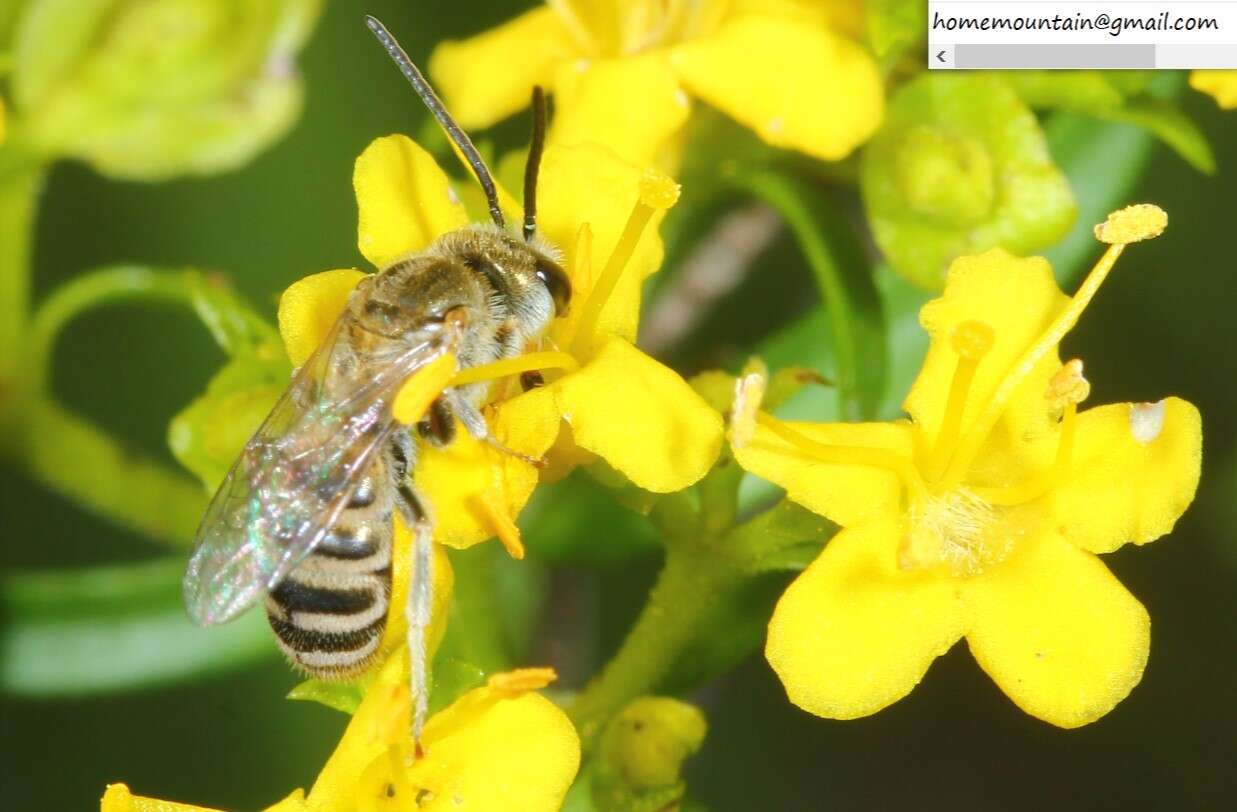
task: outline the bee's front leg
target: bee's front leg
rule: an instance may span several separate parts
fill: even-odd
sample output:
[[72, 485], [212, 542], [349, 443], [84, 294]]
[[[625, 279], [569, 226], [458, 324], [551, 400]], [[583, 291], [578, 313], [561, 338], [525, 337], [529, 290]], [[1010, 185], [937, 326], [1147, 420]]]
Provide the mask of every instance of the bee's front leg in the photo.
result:
[[480, 441], [484, 442], [502, 453], [519, 459], [537, 468], [544, 468], [546, 464], [544, 460], [530, 456], [510, 448], [494, 436], [481, 410], [455, 389], [443, 395], [448, 401], [455, 414], [471, 436]]

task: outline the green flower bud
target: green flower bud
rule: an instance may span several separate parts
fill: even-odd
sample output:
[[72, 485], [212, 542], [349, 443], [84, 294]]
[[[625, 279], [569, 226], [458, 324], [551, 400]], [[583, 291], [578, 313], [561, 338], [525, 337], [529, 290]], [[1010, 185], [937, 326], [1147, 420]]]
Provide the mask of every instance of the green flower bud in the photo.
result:
[[1004, 72], [1000, 75], [1030, 107], [1041, 109], [1061, 109], [1087, 114], [1093, 114], [1118, 109], [1131, 97], [1143, 92], [1153, 76], [1151, 71], [1012, 71]]
[[650, 812], [674, 807], [682, 798], [686, 788], [681, 777], [682, 763], [702, 745], [707, 727], [703, 713], [695, 707], [674, 699], [662, 697], [641, 697], [627, 704], [606, 726], [597, 751], [592, 780], [593, 799], [597, 807], [618, 812]]
[[100, 171], [116, 177], [153, 180], [184, 173], [211, 173], [239, 166], [283, 134], [299, 113], [303, 89], [293, 61], [319, 15], [321, 0], [25, 0], [14, 30], [11, 88], [14, 111], [13, 134], [28, 147], [51, 157], [73, 157], [90, 163]]
[[940, 289], [951, 260], [999, 246], [1019, 255], [1041, 250], [1065, 236], [1078, 212], [1065, 175], [1053, 163], [1037, 119], [1010, 86], [997, 76], [979, 75], [924, 75], [904, 86], [891, 101], [884, 126], [864, 152], [860, 184], [876, 241], [896, 271], [923, 288]]
[[168, 433], [169, 446], [177, 460], [200, 479], [209, 491], [217, 488], [249, 439], [289, 384], [291, 368], [281, 352], [271, 351], [238, 356], [225, 365], [210, 382], [205, 393], [172, 419]]

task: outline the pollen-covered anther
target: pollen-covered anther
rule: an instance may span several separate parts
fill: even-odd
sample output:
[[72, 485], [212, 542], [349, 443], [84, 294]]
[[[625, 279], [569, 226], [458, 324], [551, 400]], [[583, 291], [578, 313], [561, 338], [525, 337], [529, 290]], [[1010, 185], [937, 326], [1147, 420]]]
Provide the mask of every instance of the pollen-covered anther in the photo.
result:
[[1062, 406], [1069, 404], [1079, 404], [1086, 400], [1090, 393], [1090, 383], [1083, 375], [1083, 362], [1079, 359], [1072, 359], [1063, 365], [1059, 371], [1050, 379], [1045, 396], [1049, 401]]
[[753, 372], [736, 379], [734, 398], [730, 422], [730, 441], [735, 448], [742, 448], [748, 445], [754, 435], [757, 416], [766, 390], [767, 378], [759, 372]]
[[1107, 218], [1105, 222], [1095, 227], [1095, 237], [1101, 242], [1114, 245], [1124, 245], [1157, 237], [1164, 231], [1167, 225], [1167, 214], [1160, 208], [1152, 204], [1136, 204], [1112, 213]]
[[542, 667], [540, 668], [525, 668], [496, 674], [490, 677], [487, 684], [493, 690], [508, 697], [514, 698], [526, 693], [539, 690], [556, 681], [557, 675], [553, 668]]
[[995, 341], [995, 334], [991, 326], [984, 322], [976, 320], [967, 320], [958, 324], [950, 335], [950, 344], [959, 355], [967, 360], [978, 361], [990, 351]]
[[639, 181], [640, 202], [654, 210], [666, 210], [674, 206], [678, 201], [681, 191], [681, 186], [665, 173], [650, 168], [645, 170]]

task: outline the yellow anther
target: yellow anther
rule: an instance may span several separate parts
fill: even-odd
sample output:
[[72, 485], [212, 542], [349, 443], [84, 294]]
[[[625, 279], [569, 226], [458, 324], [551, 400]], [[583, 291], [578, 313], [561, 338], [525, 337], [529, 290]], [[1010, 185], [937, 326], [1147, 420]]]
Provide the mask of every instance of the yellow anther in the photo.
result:
[[766, 375], [761, 371], [754, 371], [736, 379], [735, 394], [731, 411], [730, 430], [730, 440], [733, 447], [741, 449], [750, 443], [754, 435], [759, 410], [766, 390], [767, 380]]
[[1063, 365], [1061, 369], [1050, 379], [1045, 396], [1051, 402], [1061, 404], [1078, 404], [1086, 400], [1090, 393], [1090, 383], [1083, 375], [1083, 362], [1079, 359], [1072, 359]]
[[1167, 214], [1160, 208], [1152, 204], [1137, 204], [1122, 209], [1109, 215], [1105, 222], [1096, 226], [1094, 232], [1097, 240], [1107, 244], [1122, 245], [1158, 237], [1165, 229], [1168, 221]]
[[639, 189], [640, 199], [643, 204], [655, 210], [666, 210], [677, 204], [681, 191], [681, 186], [666, 174], [651, 168], [645, 170], [639, 181]]
[[489, 688], [496, 692], [513, 698], [529, 692], [539, 690], [554, 682], [558, 678], [554, 668], [542, 667], [540, 668], [525, 668], [496, 674], [490, 677], [487, 684]]
[[969, 360], [978, 361], [990, 351], [995, 341], [995, 335], [991, 326], [984, 322], [976, 320], [968, 320], [956, 325], [950, 337], [950, 343], [954, 350], [961, 356]]
[[406, 425], [415, 424], [422, 418], [430, 405], [450, 383], [458, 370], [458, 362], [454, 353], [447, 352], [435, 359], [412, 375], [401, 387], [392, 402], [392, 415], [397, 422]]
[[521, 533], [518, 527], [505, 512], [496, 508], [489, 499], [475, 496], [469, 500], [470, 508], [495, 535], [508, 553], [513, 559], [522, 560], [525, 554]]

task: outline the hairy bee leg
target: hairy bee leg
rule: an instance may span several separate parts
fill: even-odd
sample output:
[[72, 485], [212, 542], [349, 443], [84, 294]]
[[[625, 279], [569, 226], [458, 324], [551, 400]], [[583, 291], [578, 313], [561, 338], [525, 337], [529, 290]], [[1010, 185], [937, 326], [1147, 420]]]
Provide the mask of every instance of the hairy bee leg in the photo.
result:
[[545, 468], [544, 460], [524, 454], [508, 447], [492, 434], [483, 414], [477, 407], [462, 397], [454, 396], [451, 400], [451, 405], [456, 415], [472, 437], [487, 444], [501, 453], [521, 460], [537, 468]]
[[432, 524], [424, 517], [413, 525], [413, 569], [406, 608], [408, 643], [411, 664], [410, 687], [413, 700], [412, 735], [415, 752], [419, 755], [421, 751], [420, 743], [428, 712], [429, 701], [427, 636], [432, 617]]

